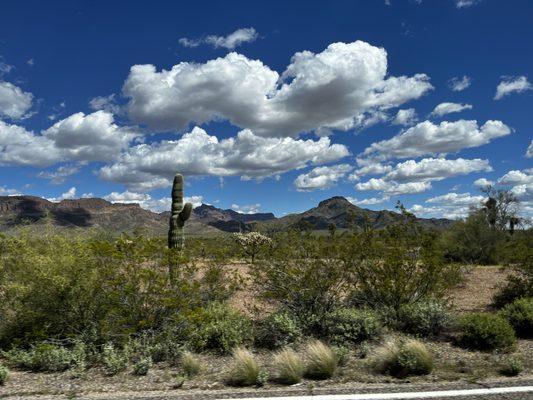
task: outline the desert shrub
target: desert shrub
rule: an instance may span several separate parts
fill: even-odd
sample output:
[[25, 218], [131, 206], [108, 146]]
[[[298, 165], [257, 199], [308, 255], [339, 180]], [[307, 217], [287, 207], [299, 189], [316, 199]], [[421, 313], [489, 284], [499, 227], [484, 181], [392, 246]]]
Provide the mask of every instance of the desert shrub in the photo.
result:
[[257, 346], [273, 349], [277, 349], [298, 341], [302, 335], [297, 319], [287, 312], [275, 312], [258, 322], [256, 327], [255, 342]]
[[458, 344], [463, 347], [480, 350], [509, 350], [513, 348], [516, 342], [515, 332], [510, 324], [499, 315], [484, 313], [473, 313], [461, 317], [459, 322], [460, 326], [460, 333], [457, 339]]
[[337, 370], [338, 366], [338, 361], [337, 356], [334, 350], [320, 341], [316, 340], [308, 343], [305, 349], [305, 358], [306, 362], [305, 367], [305, 376], [311, 379], [322, 380], [331, 378]]
[[276, 374], [275, 377], [276, 381], [286, 384], [295, 384], [302, 381], [304, 372], [304, 367], [300, 356], [294, 351], [290, 349], [286, 349], [275, 354], [273, 361], [273, 366]]
[[262, 234], [258, 232], [252, 232], [248, 233], [234, 233], [233, 237], [235, 241], [241, 248], [243, 252], [251, 258], [251, 263], [253, 264], [258, 254], [267, 246], [271, 245], [272, 241], [269, 237]]
[[190, 352], [186, 351], [181, 357], [180, 362], [181, 368], [187, 377], [192, 377], [197, 375], [201, 372], [202, 368], [202, 364], [199, 358]]
[[299, 233], [291, 231], [278, 235], [275, 239], [275, 245], [268, 257], [252, 266], [251, 272], [254, 285], [258, 292], [259, 297], [280, 304], [281, 310], [285, 311], [298, 318], [300, 326], [305, 333], [313, 333], [321, 331], [325, 314], [335, 309], [341, 304], [349, 276], [342, 261], [338, 259], [338, 243], [334, 241], [323, 243], [308, 236], [303, 236]]
[[401, 307], [398, 314], [398, 324], [400, 329], [407, 333], [423, 336], [436, 336], [451, 325], [451, 316], [446, 308], [441, 302], [433, 301], [425, 301], [412, 304], [408, 304]]
[[365, 231], [357, 235], [341, 253], [345, 261], [345, 267], [351, 274], [352, 286], [349, 297], [350, 303], [358, 307], [364, 306], [376, 309], [389, 308], [397, 312], [403, 305], [416, 303], [432, 298], [441, 298], [462, 279], [458, 266], [444, 262], [442, 251], [437, 240], [437, 233], [424, 230], [414, 222], [411, 215], [404, 211], [405, 223], [394, 225], [380, 231]]
[[503, 375], [508, 376], [516, 376], [520, 374], [524, 369], [524, 368], [523, 364], [521, 360], [515, 357], [513, 357], [509, 359], [502, 365], [499, 372]]
[[349, 348], [343, 345], [335, 345], [331, 347], [336, 356], [337, 360], [338, 366], [345, 366], [348, 362], [350, 354], [350, 352]]
[[109, 343], [103, 346], [102, 351], [101, 357], [105, 372], [108, 376], [112, 376], [117, 374], [123, 371], [128, 367], [130, 356], [128, 349], [117, 349], [113, 344]]
[[422, 375], [429, 374], [433, 368], [433, 358], [431, 354], [423, 343], [415, 340], [400, 341], [398, 340], [389, 340], [375, 350], [371, 360], [371, 366], [377, 372], [383, 374], [388, 374], [395, 377], [402, 378], [411, 375]]
[[501, 314], [512, 326], [519, 337], [533, 337], [533, 298], [523, 298], [514, 301], [514, 302], [505, 306], [501, 313]]
[[144, 358], [139, 359], [133, 363], [133, 374], [135, 375], [142, 376], [147, 375], [147, 374], [149, 370], [152, 366], [152, 360], [149, 356]]
[[6, 382], [8, 378], [9, 374], [9, 370], [5, 365], [1, 364], [0, 365], [0, 385], [4, 385]]
[[46, 343], [41, 343], [27, 350], [19, 349], [15, 348], [9, 351], [3, 353], [8, 364], [16, 368], [38, 372], [60, 372], [74, 367], [81, 369], [85, 369], [85, 348], [81, 345], [77, 345], [72, 349], [62, 346]]
[[358, 343], [367, 340], [379, 337], [382, 333], [382, 326], [378, 318], [376, 313], [370, 310], [364, 310], [349, 308], [342, 308], [327, 314], [325, 320], [325, 334], [328, 339], [335, 343]]
[[192, 347], [197, 351], [212, 350], [224, 353], [230, 353], [234, 347], [250, 343], [253, 339], [253, 331], [250, 319], [241, 313], [221, 303], [213, 303], [206, 308], [197, 310], [189, 319], [189, 341]]
[[230, 385], [239, 386], [246, 386], [261, 385], [264, 375], [254, 356], [250, 351], [243, 348], [236, 348], [233, 353], [233, 364], [228, 376], [227, 381]]

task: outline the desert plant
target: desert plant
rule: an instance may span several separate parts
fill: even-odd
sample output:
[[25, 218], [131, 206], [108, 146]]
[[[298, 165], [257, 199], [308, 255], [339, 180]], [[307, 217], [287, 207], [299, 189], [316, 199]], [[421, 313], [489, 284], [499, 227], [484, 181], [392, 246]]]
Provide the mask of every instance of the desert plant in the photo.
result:
[[127, 367], [129, 362], [129, 355], [127, 351], [116, 349], [113, 344], [109, 343], [104, 345], [102, 349], [102, 361], [104, 365], [105, 373], [110, 376], [116, 375], [120, 372], [124, 371]]
[[398, 324], [400, 329], [405, 332], [421, 336], [436, 336], [451, 325], [451, 316], [446, 307], [440, 302], [428, 300], [412, 304], [408, 304], [401, 307], [398, 313]]
[[508, 376], [516, 376], [520, 374], [524, 369], [523, 362], [522, 364], [521, 360], [515, 357], [511, 357], [513, 358], [508, 359], [500, 369], [500, 373], [503, 375]]
[[298, 383], [303, 379], [304, 371], [304, 367], [301, 358], [294, 350], [286, 349], [275, 354], [273, 362], [274, 369], [276, 372], [275, 378], [278, 382], [286, 384], [294, 384]]
[[305, 376], [311, 379], [322, 380], [331, 378], [336, 373], [338, 366], [338, 361], [337, 356], [333, 349], [324, 344], [323, 342], [316, 340], [308, 343], [305, 349], [305, 357], [306, 361], [305, 368]]
[[147, 375], [147, 374], [149, 370], [152, 366], [152, 359], [149, 357], [145, 357], [137, 360], [133, 365], [133, 374], [135, 375], [142, 376]]
[[251, 263], [253, 264], [257, 256], [266, 246], [271, 244], [272, 240], [268, 237], [258, 232], [251, 232], [249, 233], [234, 233], [233, 237], [239, 245], [244, 252], [246, 254], [251, 257]]
[[187, 377], [192, 377], [199, 374], [202, 369], [202, 364], [199, 358], [192, 353], [187, 351], [182, 354], [180, 361], [181, 368]]
[[213, 350], [223, 353], [229, 353], [234, 348], [251, 342], [253, 338], [252, 325], [250, 319], [241, 313], [221, 303], [213, 303], [206, 308], [197, 310], [190, 318], [189, 337], [189, 342], [196, 351]]
[[168, 240], [168, 248], [182, 250], [184, 246], [184, 240], [183, 229], [185, 222], [189, 219], [192, 209], [192, 204], [190, 203], [183, 204], [183, 176], [180, 174], [176, 174], [174, 178], [172, 189], [172, 198], [171, 213], [169, 225]]
[[486, 313], [475, 313], [462, 316], [459, 321], [460, 331], [457, 341], [460, 346], [473, 349], [490, 351], [495, 350], [510, 350], [515, 346], [516, 340], [515, 332], [510, 324], [504, 319], [498, 315]]
[[264, 375], [260, 373], [262, 372], [253, 354], [248, 350], [244, 348], [236, 348], [233, 353], [233, 364], [229, 373], [227, 381], [230, 385], [239, 386], [247, 386], [260, 385]]
[[83, 347], [76, 346], [72, 350], [65, 347], [47, 343], [42, 343], [32, 347], [28, 350], [24, 350], [15, 348], [3, 354], [7, 362], [11, 365], [17, 368], [29, 370], [37, 372], [59, 372], [64, 371], [73, 367], [81, 368], [85, 368], [85, 352]]
[[349, 308], [341, 308], [327, 314], [325, 318], [324, 327], [326, 337], [331, 341], [335, 343], [358, 343], [366, 340], [378, 338], [382, 333], [382, 326], [375, 312], [368, 310], [364, 310]]
[[533, 336], [533, 298], [521, 298], [508, 305], [501, 311], [501, 315], [512, 325], [517, 335], [524, 338]]
[[387, 341], [375, 350], [371, 359], [371, 366], [377, 372], [383, 374], [388, 374], [395, 377], [402, 378], [411, 375], [422, 375], [429, 374], [433, 367], [433, 357], [422, 342], [414, 340], [401, 341], [396, 339]]
[[257, 323], [255, 339], [255, 342], [258, 346], [273, 349], [281, 348], [287, 345], [295, 342], [301, 338], [302, 333], [297, 320], [290, 314], [286, 312], [274, 312], [262, 320]]
[[0, 385], [4, 385], [6, 382], [8, 378], [9, 374], [9, 370], [5, 365], [1, 364], [0, 365]]

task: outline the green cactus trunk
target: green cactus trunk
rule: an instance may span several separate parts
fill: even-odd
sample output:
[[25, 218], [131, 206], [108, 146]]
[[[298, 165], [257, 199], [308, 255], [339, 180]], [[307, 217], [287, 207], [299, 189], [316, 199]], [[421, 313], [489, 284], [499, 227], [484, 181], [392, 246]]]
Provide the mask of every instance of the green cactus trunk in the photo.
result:
[[183, 204], [183, 186], [184, 182], [182, 174], [177, 174], [174, 178], [172, 190], [172, 198], [171, 215], [169, 223], [168, 242], [168, 249], [174, 249], [183, 250], [184, 246], [184, 236], [183, 229], [185, 222], [189, 219], [192, 209], [192, 204], [190, 203]]

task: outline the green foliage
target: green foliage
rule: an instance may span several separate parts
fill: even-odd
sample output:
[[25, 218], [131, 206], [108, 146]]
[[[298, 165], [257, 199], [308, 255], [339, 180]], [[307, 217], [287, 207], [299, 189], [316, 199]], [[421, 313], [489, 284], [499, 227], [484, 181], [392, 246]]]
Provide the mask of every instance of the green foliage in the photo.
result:
[[533, 298], [524, 298], [513, 301], [515, 302], [509, 304], [501, 311], [501, 315], [510, 323], [516, 332], [517, 336], [526, 338], [529, 337], [533, 337]]
[[407, 304], [401, 307], [398, 314], [398, 318], [399, 328], [406, 333], [422, 336], [436, 336], [440, 333], [449, 328], [451, 321], [451, 316], [446, 306], [440, 302], [428, 300], [412, 304]]
[[19, 349], [15, 348], [3, 353], [7, 363], [13, 367], [36, 372], [61, 372], [74, 367], [78, 369], [84, 369], [86, 355], [84, 345], [78, 344], [71, 349], [65, 347], [47, 343], [41, 343], [28, 350]]
[[102, 362], [104, 366], [105, 372], [108, 376], [113, 376], [125, 370], [128, 366], [130, 357], [130, 353], [128, 348], [120, 349], [115, 348], [111, 343], [105, 344], [102, 349]]
[[500, 368], [500, 372], [502, 375], [509, 376], [516, 376], [523, 372], [524, 368], [523, 364], [521, 360], [515, 357], [512, 357], [507, 360], [506, 361], [504, 365]]
[[270, 349], [275, 349], [284, 347], [299, 340], [303, 336], [297, 320], [290, 314], [286, 312], [274, 312], [262, 320], [257, 323], [255, 342], [256, 345]]
[[328, 339], [335, 343], [359, 343], [363, 341], [378, 338], [382, 335], [382, 326], [376, 313], [370, 310], [365, 310], [349, 308], [341, 308], [327, 314], [325, 320], [325, 334]]
[[212, 350], [224, 353], [228, 353], [238, 346], [251, 343], [253, 339], [253, 331], [251, 322], [249, 318], [237, 311], [221, 303], [213, 303], [204, 309], [200, 309], [191, 315], [188, 321], [189, 341], [190, 345], [197, 351]]
[[491, 351], [494, 350], [501, 350], [506, 351], [510, 350], [515, 346], [516, 340], [515, 333], [511, 325], [499, 315], [484, 313], [474, 313], [465, 315], [460, 318], [460, 334], [457, 340], [459, 345], [466, 348]]
[[433, 358], [431, 354], [423, 343], [415, 340], [400, 341], [398, 340], [389, 340], [374, 351], [371, 362], [372, 368], [377, 372], [383, 374], [388, 374], [395, 377], [402, 378], [411, 375], [425, 375], [430, 373], [433, 368]]
[[290, 349], [286, 349], [279, 352], [274, 356], [273, 365], [276, 375], [275, 380], [281, 383], [293, 385], [302, 381], [304, 373], [304, 367], [301, 359], [297, 353]]
[[5, 365], [1, 364], [0, 365], [0, 385], [4, 385], [6, 382], [9, 376], [9, 370]]
[[311, 379], [320, 380], [330, 379], [336, 372], [338, 368], [338, 360], [337, 355], [334, 350], [320, 341], [316, 340], [311, 342], [306, 346], [305, 353], [306, 364], [305, 365], [305, 376]]
[[181, 357], [180, 362], [181, 368], [186, 376], [190, 378], [197, 375], [201, 372], [202, 368], [202, 364], [200, 360], [197, 356], [190, 352], [186, 351]]
[[133, 374], [135, 375], [142, 376], [147, 375], [147, 374], [149, 370], [152, 366], [152, 360], [150, 357], [146, 357], [138, 360], [133, 364]]
[[261, 386], [264, 382], [265, 376], [262, 370], [259, 366], [253, 354], [249, 351], [243, 348], [236, 348], [233, 353], [233, 364], [228, 376], [227, 381], [230, 385], [237, 386], [252, 386], [257, 385]]

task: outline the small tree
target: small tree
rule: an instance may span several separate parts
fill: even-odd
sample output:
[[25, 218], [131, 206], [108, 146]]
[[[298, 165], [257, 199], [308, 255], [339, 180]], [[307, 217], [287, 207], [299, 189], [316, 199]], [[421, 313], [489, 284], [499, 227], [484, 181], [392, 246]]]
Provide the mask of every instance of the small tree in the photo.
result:
[[272, 242], [270, 238], [260, 233], [256, 232], [251, 232], [246, 234], [240, 233], [235, 233], [234, 237], [236, 241], [241, 247], [245, 254], [251, 257], [251, 263], [253, 264], [257, 255], [263, 250], [265, 246], [270, 245]]

